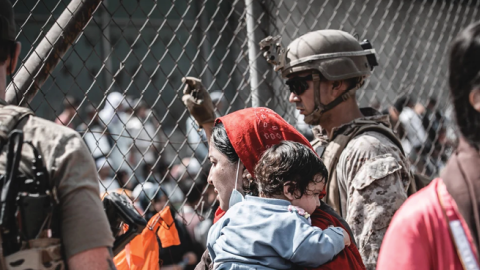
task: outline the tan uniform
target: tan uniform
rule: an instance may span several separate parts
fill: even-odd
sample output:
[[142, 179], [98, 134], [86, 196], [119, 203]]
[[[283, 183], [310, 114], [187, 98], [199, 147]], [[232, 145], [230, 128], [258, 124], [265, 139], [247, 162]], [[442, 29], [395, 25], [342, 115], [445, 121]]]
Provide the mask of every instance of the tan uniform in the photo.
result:
[[[380, 246], [387, 228], [395, 212], [407, 198], [407, 192], [410, 182], [413, 178], [407, 158], [403, 156], [402, 151], [386, 136], [376, 131], [367, 131], [356, 136], [350, 140], [340, 155], [334, 172], [329, 172], [329, 178], [335, 174], [340, 198], [340, 205], [331, 205], [338, 210], [351, 227], [360, 253], [367, 269], [375, 269]], [[316, 127], [314, 131], [317, 141], [312, 142], [316, 148], [322, 144], [327, 144], [335, 137], [327, 138], [322, 130]], [[354, 124], [350, 123], [334, 129], [333, 136], [343, 133], [347, 133]], [[388, 116], [365, 116], [362, 120], [372, 120], [379, 122], [388, 123]]]
[[[98, 177], [93, 159], [82, 139], [74, 130], [31, 115], [26, 121], [22, 121], [16, 129], [22, 129], [24, 133], [24, 140], [32, 142], [43, 157], [51, 183], [59, 183], [57, 187], [61, 210], [61, 236], [67, 259], [76, 254], [91, 249], [101, 247], [112, 247], [114, 239], [99, 195]], [[26, 175], [31, 175], [32, 162], [34, 158], [32, 149], [25, 144], [22, 151], [22, 157], [19, 170]], [[0, 172], [4, 172], [6, 164], [5, 150], [0, 157]], [[0, 99], [0, 106], [6, 105], [4, 101]]]

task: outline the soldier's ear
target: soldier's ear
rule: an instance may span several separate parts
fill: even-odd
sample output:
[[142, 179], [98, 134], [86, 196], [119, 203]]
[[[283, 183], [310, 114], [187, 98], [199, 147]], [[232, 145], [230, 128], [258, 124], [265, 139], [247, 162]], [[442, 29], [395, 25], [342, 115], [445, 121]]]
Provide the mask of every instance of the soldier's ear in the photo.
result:
[[338, 81], [333, 81], [331, 84], [333, 94], [335, 97], [335, 98], [339, 96], [344, 93], [348, 86], [347, 82], [344, 80], [340, 80]]
[[469, 101], [472, 106], [476, 111], [480, 112], [480, 89], [475, 89], [471, 91], [469, 95]]
[[10, 75], [14, 73], [18, 62], [18, 58], [20, 54], [21, 50], [21, 43], [19, 42], [15, 42], [15, 46], [14, 51], [11, 56], [8, 56], [12, 59], [8, 59], [6, 62], [7, 66], [7, 71], [8, 75]]

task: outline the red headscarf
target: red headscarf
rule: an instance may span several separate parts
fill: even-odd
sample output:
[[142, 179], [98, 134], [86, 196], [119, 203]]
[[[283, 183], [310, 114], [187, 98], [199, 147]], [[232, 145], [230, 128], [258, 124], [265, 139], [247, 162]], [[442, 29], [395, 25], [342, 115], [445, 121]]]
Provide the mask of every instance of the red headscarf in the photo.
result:
[[246, 168], [253, 177], [254, 175], [254, 169], [264, 151], [272, 146], [277, 144], [285, 140], [297, 142], [301, 143], [309, 147], [314, 151], [308, 140], [291, 125], [286, 122], [282, 117], [270, 109], [260, 107], [258, 108], [249, 108], [237, 111], [217, 119], [216, 123], [223, 123], [229, 139], [235, 151]]
[[[235, 151], [246, 168], [253, 177], [254, 175], [254, 169], [264, 151], [272, 146], [277, 144], [284, 140], [295, 141], [303, 144], [314, 150], [308, 140], [291, 125], [286, 122], [282, 117], [270, 109], [259, 107], [240, 110], [217, 119], [216, 123], [223, 123], [228, 137]], [[353, 243], [336, 256], [332, 261], [315, 269], [365, 269], [361, 257], [356, 247]], [[324, 229], [331, 225], [339, 227], [343, 227], [339, 221], [334, 217], [318, 209], [312, 215], [312, 225]], [[226, 212], [219, 208], [215, 214], [214, 222], [218, 221]]]

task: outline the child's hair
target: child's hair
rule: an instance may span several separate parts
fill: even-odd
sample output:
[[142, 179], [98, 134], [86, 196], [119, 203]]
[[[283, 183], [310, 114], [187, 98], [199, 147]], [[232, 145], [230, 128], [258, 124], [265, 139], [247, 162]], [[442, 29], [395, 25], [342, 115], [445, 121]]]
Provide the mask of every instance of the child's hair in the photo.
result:
[[286, 141], [273, 146], [265, 151], [257, 164], [255, 171], [255, 175], [258, 187], [260, 193], [267, 197], [273, 197], [273, 195], [283, 195], [285, 183], [290, 182], [289, 192], [295, 195], [297, 199], [303, 196], [306, 192], [309, 184], [316, 181], [315, 176], [322, 175], [322, 181], [328, 178], [327, 168], [317, 155], [308, 147], [298, 142]]

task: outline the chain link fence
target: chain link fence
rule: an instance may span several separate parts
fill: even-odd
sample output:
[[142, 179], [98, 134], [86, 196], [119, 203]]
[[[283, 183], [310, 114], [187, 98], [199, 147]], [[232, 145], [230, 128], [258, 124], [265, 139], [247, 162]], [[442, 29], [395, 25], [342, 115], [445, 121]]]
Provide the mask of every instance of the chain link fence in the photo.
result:
[[[362, 106], [372, 106], [392, 116], [396, 129], [406, 148], [410, 147], [410, 128], [402, 126], [397, 113], [408, 102], [401, 97], [409, 96], [414, 102], [414, 110], [423, 121], [424, 131], [431, 145], [420, 152], [409, 151], [415, 170], [433, 176], [438, 174], [453, 148], [456, 135], [448, 98], [447, 71], [449, 44], [453, 37], [468, 24], [479, 19], [479, 1], [393, 0], [335, 1], [307, 0], [292, 1], [278, 0], [263, 1], [259, 0], [228, 1], [224, 0], [151, 0], [133, 1], [105, 0], [92, 6], [92, 17], [81, 27], [79, 36], [70, 41], [73, 46], [59, 57], [58, 66], [49, 66], [47, 78], [29, 105], [38, 115], [79, 130], [97, 163], [101, 191], [117, 191], [132, 197], [141, 212], [157, 211], [169, 204], [196, 241], [204, 244], [216, 198], [213, 188], [207, 185], [208, 166], [205, 136], [197, 130], [181, 100], [183, 86], [180, 78], [187, 76], [199, 77], [211, 93], [220, 115], [251, 106], [266, 106], [275, 110], [308, 137], [312, 136], [309, 128], [295, 112], [295, 106], [288, 103], [288, 91], [281, 78], [263, 58], [257, 43], [268, 35], [281, 35], [284, 46], [301, 35], [313, 30], [326, 29], [340, 29], [353, 34], [360, 40], [369, 39], [377, 51], [379, 66], [356, 96]], [[14, 6], [18, 28], [18, 39], [23, 45], [21, 56], [23, 68], [60, 17], [70, 2], [65, 0], [15, 0]]]

